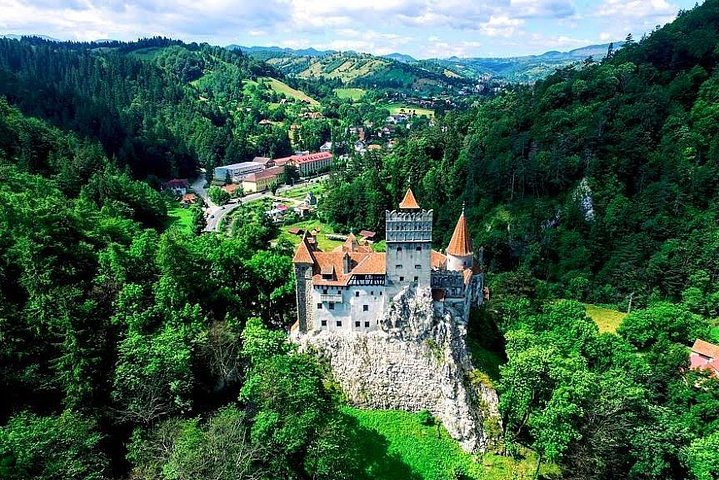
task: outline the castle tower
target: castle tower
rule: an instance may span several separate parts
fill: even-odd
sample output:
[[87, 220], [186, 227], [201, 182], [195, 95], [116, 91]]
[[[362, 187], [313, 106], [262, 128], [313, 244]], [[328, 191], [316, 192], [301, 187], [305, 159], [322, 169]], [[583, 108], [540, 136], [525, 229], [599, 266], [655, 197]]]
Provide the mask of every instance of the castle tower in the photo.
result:
[[421, 287], [431, 288], [431, 260], [432, 220], [433, 212], [421, 209], [412, 192], [409, 188], [397, 211], [386, 211], [386, 240], [387, 244], [386, 265], [386, 285], [385, 302], [388, 303], [404, 286], [412, 284]]
[[308, 332], [308, 327], [312, 325], [312, 279], [315, 260], [311, 248], [308, 243], [305, 232], [293, 258], [293, 262], [296, 279], [296, 294], [297, 316], [299, 331], [303, 333]]
[[463, 206], [462, 212], [456, 226], [447, 250], [447, 269], [451, 271], [462, 271], [473, 266], [473, 261], [472, 242], [467, 223]]

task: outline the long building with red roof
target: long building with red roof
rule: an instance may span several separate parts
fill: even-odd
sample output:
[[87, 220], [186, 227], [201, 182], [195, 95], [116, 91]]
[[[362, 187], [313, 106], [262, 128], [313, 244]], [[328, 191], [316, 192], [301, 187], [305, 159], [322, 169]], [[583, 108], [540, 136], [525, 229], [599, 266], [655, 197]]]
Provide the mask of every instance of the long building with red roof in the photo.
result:
[[433, 212], [422, 209], [411, 190], [408, 190], [398, 209], [386, 212], [386, 252], [374, 252], [371, 247], [350, 234], [344, 244], [330, 252], [320, 251], [311, 235], [305, 234], [297, 248], [293, 260], [296, 277], [296, 295], [298, 316], [296, 328], [301, 333], [320, 330], [341, 330], [366, 332], [376, 330], [383, 315], [396, 295], [406, 291], [430, 290], [435, 303], [435, 310], [441, 313], [448, 307], [456, 313], [455, 318], [468, 320], [470, 306], [482, 303], [483, 276], [475, 259], [467, 221], [463, 209], [446, 253], [432, 250], [432, 228]]
[[327, 170], [331, 167], [334, 158], [331, 152], [319, 152], [300, 155], [295, 155], [273, 159], [272, 162], [274, 166], [283, 166], [289, 164], [294, 165], [299, 171], [301, 175], [305, 176], [322, 171]]

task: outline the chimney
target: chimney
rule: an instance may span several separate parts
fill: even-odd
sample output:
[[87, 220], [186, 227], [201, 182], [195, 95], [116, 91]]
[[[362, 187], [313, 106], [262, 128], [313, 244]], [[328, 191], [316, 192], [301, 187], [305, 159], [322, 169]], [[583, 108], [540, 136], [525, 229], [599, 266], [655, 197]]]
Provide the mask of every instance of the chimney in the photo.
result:
[[351, 260], [350, 256], [346, 251], [343, 256], [343, 264], [342, 268], [343, 270], [343, 274], [347, 274], [350, 272], [351, 268]]

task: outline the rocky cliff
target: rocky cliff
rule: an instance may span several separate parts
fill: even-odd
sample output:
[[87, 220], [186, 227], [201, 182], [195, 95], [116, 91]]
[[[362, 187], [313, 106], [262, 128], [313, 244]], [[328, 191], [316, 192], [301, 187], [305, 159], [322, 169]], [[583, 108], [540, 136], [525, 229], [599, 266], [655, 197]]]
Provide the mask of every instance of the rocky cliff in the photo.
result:
[[443, 423], [450, 434], [468, 451], [485, 451], [499, 433], [498, 399], [495, 390], [476, 379], [482, 378], [474, 371], [466, 348], [464, 327], [460, 325], [451, 309], [446, 309], [443, 315], [436, 314], [429, 289], [416, 291], [406, 288], [394, 298], [387, 312], [379, 321], [379, 330], [368, 333], [319, 331], [305, 334], [297, 338], [301, 350], [313, 352], [329, 363], [335, 377], [351, 403], [361, 407], [415, 411], [428, 410]]

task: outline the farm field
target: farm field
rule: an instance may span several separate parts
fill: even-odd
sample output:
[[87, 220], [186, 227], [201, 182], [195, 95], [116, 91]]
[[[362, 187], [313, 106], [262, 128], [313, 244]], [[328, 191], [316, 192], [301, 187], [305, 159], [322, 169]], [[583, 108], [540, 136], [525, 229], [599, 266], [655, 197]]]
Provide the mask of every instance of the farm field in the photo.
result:
[[365, 95], [366, 91], [360, 88], [337, 88], [333, 90], [337, 97], [341, 99], [350, 99], [356, 101], [360, 99]]

